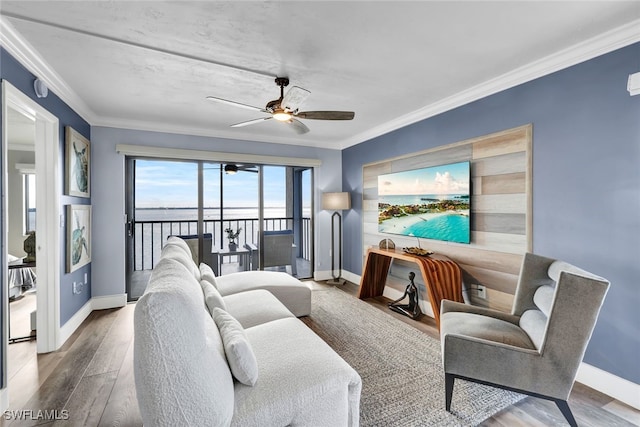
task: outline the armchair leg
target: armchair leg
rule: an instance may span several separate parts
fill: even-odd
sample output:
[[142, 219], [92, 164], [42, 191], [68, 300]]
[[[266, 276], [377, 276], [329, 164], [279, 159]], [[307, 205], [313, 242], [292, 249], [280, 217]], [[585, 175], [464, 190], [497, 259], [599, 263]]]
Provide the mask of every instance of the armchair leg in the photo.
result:
[[555, 400], [555, 402], [557, 406], [560, 410], [568, 422], [570, 426], [575, 427], [577, 427], [577, 423], [567, 402], [568, 401], [560, 400]]
[[450, 411], [450, 409], [454, 384], [455, 377], [451, 374], [449, 374], [445, 373], [445, 405], [446, 411]]

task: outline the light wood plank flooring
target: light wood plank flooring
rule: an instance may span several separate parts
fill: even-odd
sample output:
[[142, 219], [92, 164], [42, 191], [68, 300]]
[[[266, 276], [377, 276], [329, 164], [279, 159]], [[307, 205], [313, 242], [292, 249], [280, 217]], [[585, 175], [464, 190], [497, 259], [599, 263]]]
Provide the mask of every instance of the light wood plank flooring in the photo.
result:
[[[19, 343], [9, 346], [9, 356], [10, 410], [30, 409], [34, 411], [41, 410], [68, 410], [69, 419], [56, 421], [22, 421], [1, 419], [0, 425], [15, 426], [29, 425], [92, 426], [142, 426], [135, 393], [132, 362], [133, 356], [133, 318], [134, 304], [122, 308], [93, 312], [59, 351], [36, 356], [34, 342]], [[631, 426], [640, 424], [640, 412], [583, 385], [576, 384], [569, 401], [580, 426]], [[497, 414], [481, 425], [502, 427], [563, 425], [563, 420], [555, 405], [542, 400], [529, 397]], [[438, 336], [433, 319], [427, 318], [417, 322], [388, 310], [384, 299], [371, 299], [368, 303], [397, 317], [432, 337]], [[357, 292], [357, 286], [348, 284], [341, 288], [354, 296]], [[324, 284], [316, 283], [313, 288], [323, 288]]]

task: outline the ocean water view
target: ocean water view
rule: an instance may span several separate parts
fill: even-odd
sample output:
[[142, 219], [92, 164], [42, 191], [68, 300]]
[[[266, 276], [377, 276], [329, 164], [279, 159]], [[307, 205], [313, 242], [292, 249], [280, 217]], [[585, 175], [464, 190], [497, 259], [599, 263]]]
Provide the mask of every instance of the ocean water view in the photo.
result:
[[[164, 208], [158, 207], [156, 208], [137, 208], [135, 213], [136, 217], [136, 221], [169, 221], [196, 220], [198, 215], [198, 209], [192, 207]], [[224, 219], [227, 220], [243, 218], [258, 218], [258, 207], [224, 207]], [[286, 207], [264, 207], [264, 218], [278, 218], [286, 216]], [[220, 220], [220, 208], [205, 208], [203, 213], [205, 220]], [[304, 217], [309, 215], [309, 209], [305, 209]]]
[[412, 195], [379, 195], [378, 203], [379, 221], [378, 229], [380, 232], [462, 243], [470, 243], [469, 194], [414, 194]]

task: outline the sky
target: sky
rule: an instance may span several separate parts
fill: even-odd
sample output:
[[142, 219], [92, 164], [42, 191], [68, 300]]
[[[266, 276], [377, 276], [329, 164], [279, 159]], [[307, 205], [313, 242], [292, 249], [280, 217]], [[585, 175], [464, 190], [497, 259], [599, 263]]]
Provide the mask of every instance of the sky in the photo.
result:
[[[176, 161], [140, 160], [136, 161], [135, 195], [137, 208], [163, 207], [197, 207], [197, 163]], [[225, 207], [258, 207], [258, 174], [240, 170], [237, 174], [231, 175], [223, 174], [224, 185], [223, 190]], [[284, 207], [286, 194], [285, 168], [277, 166], [263, 166], [265, 187], [264, 191], [265, 207]], [[220, 164], [206, 163], [204, 167], [204, 207], [220, 207]], [[310, 185], [307, 181], [304, 186]]]
[[457, 163], [382, 175], [378, 176], [378, 195], [411, 195], [434, 194], [438, 195], [455, 194], [469, 194], [469, 162]]

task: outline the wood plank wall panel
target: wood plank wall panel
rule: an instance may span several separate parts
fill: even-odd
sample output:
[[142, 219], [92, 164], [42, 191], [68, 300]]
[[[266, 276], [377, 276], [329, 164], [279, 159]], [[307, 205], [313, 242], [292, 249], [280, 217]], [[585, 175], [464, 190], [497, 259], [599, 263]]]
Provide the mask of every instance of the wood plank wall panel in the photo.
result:
[[524, 194], [526, 191], [526, 174], [524, 173], [515, 173], [489, 176], [483, 177], [479, 177], [481, 181], [480, 190], [481, 188], [481, 194]]
[[[525, 125], [520, 127], [368, 165], [363, 166], [363, 255], [369, 247], [376, 246], [384, 238], [391, 238], [399, 248], [418, 245], [417, 239], [413, 237], [378, 233], [377, 175], [470, 160], [471, 164], [472, 195], [471, 204], [472, 243], [468, 245], [424, 239], [420, 239], [420, 245], [450, 257], [462, 267], [465, 284], [469, 289], [468, 294], [473, 304], [510, 311], [523, 256], [532, 246], [531, 148], [532, 142], [532, 125]], [[414, 270], [416, 266], [394, 263], [391, 268], [387, 285], [402, 292], [408, 283], [408, 272]], [[487, 287], [487, 300], [478, 299], [471, 285], [482, 283]], [[423, 290], [420, 275], [416, 275], [415, 283]]]

